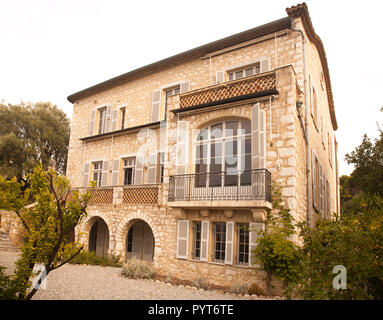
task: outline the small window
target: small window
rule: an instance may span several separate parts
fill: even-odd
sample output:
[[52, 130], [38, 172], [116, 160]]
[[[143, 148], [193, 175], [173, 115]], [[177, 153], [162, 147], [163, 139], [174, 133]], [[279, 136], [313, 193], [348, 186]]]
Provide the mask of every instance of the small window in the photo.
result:
[[164, 152], [160, 152], [159, 155], [159, 160], [160, 164], [159, 167], [160, 179], [160, 183], [163, 183], [164, 179], [164, 175], [165, 159], [165, 154]]
[[123, 183], [124, 181], [124, 185], [130, 185], [134, 184], [134, 177], [135, 161], [135, 157], [132, 157], [124, 159], [123, 168], [124, 178]]
[[261, 72], [260, 63], [261, 62], [259, 62], [254, 65], [253, 66], [238, 70], [231, 72], [228, 73], [228, 75], [229, 81], [233, 80], [237, 80], [242, 78], [252, 76]]
[[96, 186], [101, 186], [102, 176], [102, 161], [98, 161], [100, 162], [94, 162], [93, 165], [93, 181], [96, 181]]
[[318, 110], [317, 101], [317, 97], [316, 92], [314, 87], [313, 89], [313, 116], [315, 127], [316, 125], [317, 130], [319, 129], [318, 126]]
[[213, 223], [213, 260], [216, 262], [220, 263], [224, 263], [225, 261], [226, 238], [226, 223], [224, 222], [217, 222]]
[[201, 248], [201, 222], [193, 222], [193, 259], [200, 260]]
[[103, 109], [99, 109], [99, 119], [98, 134], [103, 134], [105, 132], [106, 116], [106, 108], [101, 108]]
[[247, 223], [241, 223], [237, 224], [237, 234], [238, 254], [238, 261], [237, 259], [238, 264], [244, 265], [248, 265], [249, 259], [249, 224]]
[[121, 130], [124, 129], [125, 121], [126, 108], [125, 107], [120, 109], [121, 113]]

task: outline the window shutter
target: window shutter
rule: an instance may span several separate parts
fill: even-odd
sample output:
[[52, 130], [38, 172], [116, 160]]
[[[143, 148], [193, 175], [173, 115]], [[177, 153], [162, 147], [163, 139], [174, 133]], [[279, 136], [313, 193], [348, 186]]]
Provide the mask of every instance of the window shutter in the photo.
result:
[[251, 114], [251, 141], [252, 163], [252, 169], [257, 169], [261, 168], [260, 153], [260, 117], [259, 102], [252, 107]]
[[137, 185], [142, 185], [143, 183], [143, 179], [144, 161], [144, 156], [142, 155], [137, 155], [136, 158], [135, 171], [135, 175], [134, 184]]
[[319, 165], [319, 201], [320, 199], [319, 208], [320, 212], [323, 213], [323, 189], [324, 185], [323, 184], [322, 167], [323, 166]]
[[183, 259], [187, 259], [188, 257], [188, 245], [189, 225], [189, 221], [187, 220], [180, 220], [178, 221], [177, 244], [176, 257], [179, 258]]
[[180, 83], [180, 94], [187, 92], [190, 90], [190, 81], [188, 81]]
[[216, 84], [221, 83], [225, 82], [224, 81], [224, 73], [223, 71], [220, 71], [216, 72]]
[[260, 110], [259, 119], [260, 120], [259, 127], [259, 161], [260, 167], [261, 169], [266, 168], [266, 113], [264, 110]]
[[161, 92], [160, 90], [159, 90], [157, 90], [153, 92], [152, 97], [152, 115], [151, 122], [155, 122], [159, 121], [160, 113]]
[[317, 207], [317, 196], [316, 198], [317, 193], [316, 188], [317, 190], [316, 167], [316, 157], [314, 151], [312, 151], [312, 181], [313, 199], [313, 204], [316, 209]]
[[113, 160], [112, 180], [112, 185], [114, 186], [119, 184], [119, 168], [120, 160], [118, 159], [114, 159], [116, 160]]
[[115, 131], [117, 130], [117, 124], [118, 114], [118, 110], [116, 109], [115, 108], [112, 112], [112, 129], [110, 130]]
[[208, 261], [209, 243], [209, 221], [202, 221], [201, 226], [201, 247], [200, 260], [203, 261]]
[[234, 232], [234, 223], [233, 221], [229, 221], [227, 222], [226, 223], [226, 238], [225, 257], [225, 263], [228, 264], [233, 264], [233, 246], [234, 240], [233, 242]]
[[176, 157], [176, 170], [177, 174], [186, 174], [187, 172], [187, 168], [189, 156], [188, 148], [189, 142], [188, 125], [188, 121], [178, 121], [177, 134]]
[[312, 117], [314, 117], [313, 104], [312, 86], [311, 85], [311, 77], [309, 74], [309, 100], [311, 113]]
[[105, 131], [106, 133], [111, 131], [111, 106], [109, 106], [111, 105], [107, 106], [106, 111], [106, 116]]
[[269, 59], [265, 59], [263, 60], [262, 60], [260, 64], [261, 64], [261, 73], [268, 72], [270, 70], [269, 63]]
[[157, 164], [158, 156], [157, 152], [149, 155], [148, 174], [148, 184], [155, 184], [156, 182], [157, 168]]
[[101, 186], [105, 186], [108, 185], [108, 176], [109, 166], [109, 162], [107, 161], [103, 161], [102, 172], [102, 177]]
[[89, 134], [89, 136], [93, 136], [94, 135], [94, 131], [95, 121], [96, 112], [94, 109], [92, 112], [91, 110], [90, 117]]
[[257, 244], [257, 240], [259, 237], [258, 232], [266, 230], [265, 229], [265, 224], [263, 223], [250, 223], [249, 226], [249, 265], [253, 264], [252, 263], [252, 250], [254, 250], [256, 248]]
[[85, 163], [84, 165], [83, 178], [83, 187], [88, 187], [89, 181], [89, 173], [90, 165], [89, 163]]

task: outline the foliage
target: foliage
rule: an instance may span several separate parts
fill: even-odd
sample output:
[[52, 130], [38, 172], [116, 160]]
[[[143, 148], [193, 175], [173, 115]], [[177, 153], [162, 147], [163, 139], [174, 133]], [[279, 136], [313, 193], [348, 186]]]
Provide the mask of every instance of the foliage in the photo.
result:
[[277, 278], [285, 283], [288, 290], [296, 284], [300, 267], [299, 262], [299, 252], [298, 248], [289, 238], [294, 232], [294, 224], [293, 219], [290, 214], [290, 210], [286, 208], [282, 199], [280, 191], [278, 187], [273, 184], [272, 191], [273, 211], [268, 214], [265, 221], [266, 226], [265, 231], [261, 231], [257, 240], [257, 245], [253, 252], [255, 263], [259, 263], [261, 266], [269, 275], [274, 274]]
[[127, 260], [127, 261], [122, 267], [121, 275], [133, 279], [150, 279], [155, 278], [156, 274], [154, 268], [151, 263], [144, 261], [139, 260], [135, 258], [132, 258]]
[[203, 289], [206, 290], [209, 288], [209, 284], [206, 278], [204, 277], [199, 277], [193, 280], [191, 285], [197, 288]]
[[70, 122], [65, 113], [49, 102], [41, 103], [29, 104], [22, 103], [18, 105], [7, 105], [0, 104], [0, 174], [9, 179], [15, 176], [20, 180], [25, 178], [26, 174], [32, 172], [33, 168], [41, 162], [45, 170], [54, 163], [58, 173], [65, 173], [69, 140]]
[[71, 191], [69, 181], [63, 176], [57, 175], [53, 168], [46, 171], [40, 165], [35, 168], [32, 173], [26, 175], [26, 181], [17, 182], [16, 178], [7, 180], [0, 176], [0, 208], [15, 211], [26, 231], [26, 240], [21, 249], [22, 253], [20, 258], [16, 263], [16, 271], [12, 278], [13, 298], [18, 299], [31, 299], [38, 288], [34, 288], [28, 291], [31, 284], [31, 278], [35, 276], [32, 272], [35, 265], [40, 264], [45, 265], [46, 275], [73, 259], [82, 249], [78, 243], [70, 243], [70, 236], [76, 226], [86, 214], [86, 208], [90, 195], [89, 191], [81, 195], [76, 191]]
[[105, 257], [103, 256], [96, 256], [95, 252], [80, 252], [75, 258], [70, 261], [71, 264], [80, 264], [95, 265], [106, 266], [117, 267], [121, 267], [122, 265], [120, 262], [120, 258], [119, 256], [111, 255]]
[[248, 283], [235, 283], [237, 284], [233, 284], [230, 288], [230, 292], [238, 294], [247, 294], [248, 292], [248, 287], [249, 289]]

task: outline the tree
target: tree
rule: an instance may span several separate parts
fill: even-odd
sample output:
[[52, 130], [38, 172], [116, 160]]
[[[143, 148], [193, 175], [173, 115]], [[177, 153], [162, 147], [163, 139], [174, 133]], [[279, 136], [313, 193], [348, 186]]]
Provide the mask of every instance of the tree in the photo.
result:
[[22, 253], [20, 258], [16, 263], [16, 271], [12, 278], [7, 278], [0, 268], [0, 281], [2, 281], [0, 289], [0, 298], [13, 299], [31, 299], [39, 287], [30, 288], [31, 284], [31, 278], [35, 276], [33, 270], [36, 264], [44, 267], [45, 275], [40, 271], [40, 284], [42, 280], [42, 276], [46, 276], [52, 271], [72, 260], [84, 247], [75, 242], [70, 242], [70, 237], [75, 227], [86, 215], [86, 207], [90, 196], [89, 192], [80, 195], [78, 191], [71, 191], [69, 181], [63, 176], [57, 175], [53, 169], [44, 170], [41, 165], [34, 169], [32, 173], [27, 174], [26, 181], [8, 180], [0, 176], [0, 209], [15, 211], [26, 231], [26, 240], [21, 249]]
[[25, 178], [26, 174], [31, 172], [40, 162], [45, 170], [54, 163], [55, 169], [60, 173], [65, 173], [69, 140], [70, 122], [65, 113], [49, 102], [44, 103], [40, 102], [35, 104], [27, 103], [22, 103], [18, 105], [14, 105], [10, 104], [6, 105], [0, 104], [0, 174], [9, 179], [16, 175], [19, 181]]

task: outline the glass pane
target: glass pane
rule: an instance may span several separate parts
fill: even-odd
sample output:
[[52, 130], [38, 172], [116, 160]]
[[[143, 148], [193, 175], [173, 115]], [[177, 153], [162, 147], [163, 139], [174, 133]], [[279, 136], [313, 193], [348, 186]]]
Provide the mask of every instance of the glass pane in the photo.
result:
[[222, 135], [223, 128], [223, 124], [221, 123], [222, 124], [218, 124], [211, 127], [211, 139], [213, 139], [222, 138], [223, 134]]
[[198, 159], [207, 158], [207, 144], [200, 144], [202, 145], [197, 145], [196, 148], [196, 160]]
[[241, 134], [250, 134], [251, 132], [251, 122], [249, 121], [242, 121], [241, 124]]
[[180, 88], [178, 87], [174, 89], [174, 93], [175, 95], [180, 93]]
[[229, 81], [233, 80], [233, 73], [229, 73]]
[[257, 63], [255, 66], [255, 70], [256, 74], [260, 73], [260, 63]]
[[248, 68], [250, 69], [246, 69], [246, 74], [245, 72], [246, 76], [250, 76], [254, 74], [254, 68]]
[[236, 121], [232, 121], [230, 122], [226, 122], [225, 125], [226, 126], [225, 131], [225, 135], [226, 137], [235, 136], [237, 135], [238, 126], [238, 122]]
[[236, 79], [239, 79], [243, 77], [243, 70], [241, 70], [236, 72], [235, 71], [235, 75]]
[[237, 155], [238, 151], [237, 144], [237, 140], [233, 140], [229, 141], [226, 141], [225, 144], [225, 155], [228, 156], [233, 155]]
[[245, 146], [244, 150], [241, 151], [246, 154], [250, 154], [251, 152], [251, 139], [246, 139], [244, 144]]
[[208, 138], [208, 129], [206, 128], [202, 130], [201, 131], [198, 136], [197, 139], [197, 141], [207, 140]]
[[222, 155], [222, 144], [221, 142], [219, 143], [212, 143], [211, 146], [211, 156], [212, 158], [217, 157], [221, 157]]

